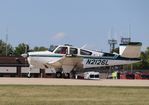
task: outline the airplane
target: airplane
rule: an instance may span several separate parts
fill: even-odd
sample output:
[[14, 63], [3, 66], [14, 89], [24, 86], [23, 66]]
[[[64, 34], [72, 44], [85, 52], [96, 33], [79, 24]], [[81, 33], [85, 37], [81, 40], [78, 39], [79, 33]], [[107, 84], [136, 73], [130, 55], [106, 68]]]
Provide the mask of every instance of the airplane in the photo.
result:
[[89, 50], [88, 49], [75, 47], [67, 44], [63, 45], [54, 46], [47, 51], [28, 52], [27, 54], [22, 54], [23, 57], [26, 57], [30, 66], [30, 68], [38, 68], [42, 69], [53, 68], [56, 70], [56, 77], [60, 78], [64, 74], [65, 77], [70, 77], [70, 73], [73, 71], [80, 70], [88, 68], [93, 68], [107, 66], [122, 65], [136, 63], [141, 61], [140, 56], [141, 49], [142, 43], [140, 42], [130, 42], [126, 44], [120, 44], [119, 50], [119, 54], [115, 53], [108, 53], [99, 51]]

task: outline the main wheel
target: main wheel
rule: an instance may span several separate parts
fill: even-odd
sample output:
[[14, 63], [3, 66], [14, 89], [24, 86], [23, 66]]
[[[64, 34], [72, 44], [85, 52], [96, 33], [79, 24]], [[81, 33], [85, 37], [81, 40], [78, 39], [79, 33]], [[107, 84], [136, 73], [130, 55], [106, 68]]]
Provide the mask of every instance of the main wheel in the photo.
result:
[[70, 73], [70, 78], [71, 78], [75, 79], [76, 77], [76, 71], [72, 70]]
[[62, 72], [56, 72], [56, 78], [62, 78]]
[[64, 78], [70, 78], [70, 73], [64, 73]]

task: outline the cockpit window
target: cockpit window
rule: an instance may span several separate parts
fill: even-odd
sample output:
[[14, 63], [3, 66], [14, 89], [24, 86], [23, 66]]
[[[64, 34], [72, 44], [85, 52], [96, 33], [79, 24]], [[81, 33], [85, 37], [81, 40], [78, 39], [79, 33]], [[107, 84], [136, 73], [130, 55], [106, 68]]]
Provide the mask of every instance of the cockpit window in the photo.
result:
[[49, 49], [50, 52], [53, 52], [57, 47], [58, 46], [51, 45]]
[[77, 48], [70, 48], [70, 54], [78, 54], [78, 52]]
[[92, 52], [84, 50], [81, 49], [80, 52], [81, 55], [92, 55]]
[[66, 54], [68, 50], [67, 51], [67, 47], [59, 47], [55, 52], [55, 53], [62, 54]]

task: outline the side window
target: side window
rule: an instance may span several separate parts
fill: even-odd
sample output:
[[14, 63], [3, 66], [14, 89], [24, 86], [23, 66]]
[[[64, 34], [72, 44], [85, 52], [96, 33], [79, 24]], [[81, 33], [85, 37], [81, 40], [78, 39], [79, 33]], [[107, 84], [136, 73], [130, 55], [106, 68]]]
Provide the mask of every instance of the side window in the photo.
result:
[[92, 53], [92, 52], [84, 50], [81, 49], [80, 52], [81, 55], [91, 55]]
[[70, 48], [70, 54], [78, 54], [78, 52], [77, 48]]
[[62, 54], [66, 54], [68, 50], [67, 51], [67, 47], [60, 47], [54, 52], [57, 53]]

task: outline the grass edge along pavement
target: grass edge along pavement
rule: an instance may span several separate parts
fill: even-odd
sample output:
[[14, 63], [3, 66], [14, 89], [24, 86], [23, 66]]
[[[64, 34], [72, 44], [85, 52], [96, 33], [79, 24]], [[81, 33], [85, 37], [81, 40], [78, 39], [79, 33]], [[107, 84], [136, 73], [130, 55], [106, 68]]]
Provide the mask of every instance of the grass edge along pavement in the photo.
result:
[[129, 87], [103, 86], [58, 86], [40, 85], [0, 85], [0, 105], [92, 105], [141, 105], [149, 105], [149, 99], [148, 101], [149, 93], [149, 87]]

